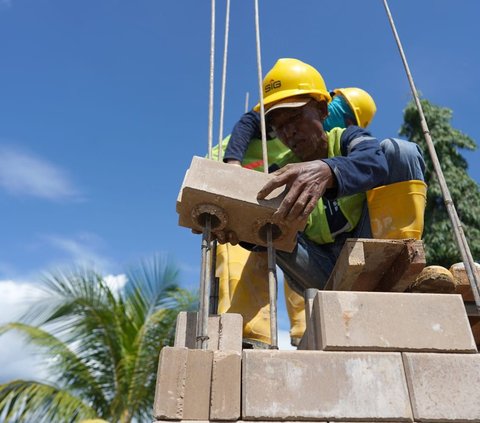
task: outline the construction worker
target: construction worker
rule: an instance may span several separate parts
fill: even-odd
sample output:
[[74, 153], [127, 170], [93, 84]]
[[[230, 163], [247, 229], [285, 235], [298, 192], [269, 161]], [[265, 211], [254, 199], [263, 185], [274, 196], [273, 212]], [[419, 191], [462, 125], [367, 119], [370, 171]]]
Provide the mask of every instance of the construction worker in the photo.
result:
[[[220, 280], [219, 313], [226, 312], [242, 313], [244, 320], [244, 338], [246, 343], [256, 347], [268, 345], [270, 341], [268, 289], [265, 279], [267, 272], [267, 258], [265, 253], [247, 251], [240, 246], [225, 245], [217, 247], [217, 275]], [[245, 114], [235, 126], [226, 146], [224, 161], [234, 164], [241, 164], [247, 168], [263, 171], [263, 166], [260, 136], [260, 120], [258, 112], [252, 111]], [[332, 91], [333, 100], [328, 107], [329, 114], [324, 124], [329, 129], [336, 127], [345, 127], [359, 122], [359, 126], [366, 127], [371, 121], [376, 111], [376, 106], [371, 96], [364, 90], [357, 88], [343, 88]], [[290, 323], [291, 344], [297, 346], [305, 330], [304, 299], [285, 283], [285, 297]], [[277, 169], [285, 164], [285, 158], [291, 161], [292, 156], [288, 148], [270, 133], [268, 145], [269, 171]]]
[[[425, 166], [421, 152], [416, 144], [392, 138], [380, 142], [364, 129], [357, 126], [351, 126], [346, 129], [335, 128], [327, 133], [323, 127], [331, 97], [319, 72], [311, 66], [296, 59], [280, 59], [265, 77], [263, 85], [266, 120], [278, 137], [303, 162], [289, 164], [274, 173], [275, 177], [260, 190], [258, 198], [263, 199], [276, 188], [286, 185], [288, 191], [274, 216], [284, 221], [307, 220], [305, 231], [298, 235], [297, 245], [292, 253], [277, 251], [277, 262], [284, 273], [290, 286], [300, 294], [307, 288], [323, 289], [347, 238], [420, 238], [423, 227], [423, 215], [425, 203], [421, 204], [410, 194], [412, 186], [425, 194], [426, 187], [423, 172]], [[402, 210], [389, 208], [388, 200], [394, 198], [402, 198]], [[384, 218], [380, 215], [386, 210], [389, 214]]]

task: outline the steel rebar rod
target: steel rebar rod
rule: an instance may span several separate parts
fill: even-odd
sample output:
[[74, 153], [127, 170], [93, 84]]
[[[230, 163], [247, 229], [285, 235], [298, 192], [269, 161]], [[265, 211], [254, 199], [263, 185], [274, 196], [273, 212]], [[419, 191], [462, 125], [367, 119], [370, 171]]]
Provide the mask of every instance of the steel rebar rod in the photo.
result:
[[[207, 215], [205, 219], [205, 224], [203, 228], [201, 248], [201, 266], [199, 311], [197, 316], [196, 339], [196, 347], [200, 349], [208, 349], [208, 328], [209, 300], [212, 270], [211, 255], [211, 216]], [[208, 158], [212, 159], [213, 125], [214, 71], [215, 35], [215, 0], [211, 0], [211, 34], [210, 57], [210, 72], [209, 77], [210, 81], [209, 94], [209, 109], [208, 132]]]
[[226, 12], [225, 23], [224, 46], [223, 66], [222, 75], [221, 104], [220, 110], [219, 131], [218, 154], [218, 161], [222, 162], [222, 147], [223, 135], [224, 113], [225, 96], [226, 86], [227, 64], [228, 49], [229, 31], [230, 9], [230, 0], [226, 0]]
[[446, 208], [451, 221], [456, 242], [459, 249], [472, 290], [477, 308], [480, 310], [480, 282], [472, 255], [459, 218], [444, 176], [440, 164], [425, 117], [415, 84], [401, 43], [387, 0], [383, 0], [384, 5], [395, 40], [403, 63], [420, 117], [420, 122], [425, 139], [432, 161], [435, 173], [436, 173]]
[[196, 343], [196, 349], [208, 349], [208, 326], [209, 304], [211, 273], [211, 219], [210, 215], [207, 215], [202, 235], [201, 252], [201, 269], [200, 292], [200, 306], [197, 320]]
[[[270, 319], [271, 341], [271, 348], [278, 348], [277, 299], [277, 279], [275, 259], [275, 250], [272, 241], [272, 225], [268, 224], [267, 229], [268, 273], [269, 294], [270, 304]], [[261, 57], [260, 35], [259, 16], [258, 0], [255, 0], [255, 25], [256, 41], [257, 63], [259, 91], [260, 107], [261, 136], [262, 140], [262, 150], [264, 173], [268, 173], [268, 166], [269, 168], [267, 149], [266, 135], [265, 112], [263, 94], [263, 85]]]
[[278, 289], [276, 269], [275, 250], [272, 245], [272, 224], [268, 224], [267, 233], [267, 242], [268, 248], [267, 252], [268, 256], [268, 282], [269, 294], [270, 316], [270, 323], [271, 349], [278, 349], [278, 338], [277, 315], [277, 303]]
[[214, 96], [214, 68], [215, 46], [215, 0], [211, 0], [211, 32], [210, 55], [210, 62], [209, 85], [209, 110], [208, 133], [208, 158], [211, 159], [212, 157], [213, 131], [213, 118]]

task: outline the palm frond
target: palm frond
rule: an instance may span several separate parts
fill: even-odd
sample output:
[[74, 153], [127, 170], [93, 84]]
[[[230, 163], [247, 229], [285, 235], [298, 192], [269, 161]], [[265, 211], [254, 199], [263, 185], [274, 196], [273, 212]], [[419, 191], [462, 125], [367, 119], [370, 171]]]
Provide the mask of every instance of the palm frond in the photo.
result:
[[17, 380], [1, 385], [0, 386], [0, 414], [6, 422], [26, 423], [35, 421], [39, 423], [44, 422], [75, 422], [82, 418], [90, 418], [98, 416], [95, 410], [79, 398], [67, 391], [54, 386], [41, 383], [34, 381]]

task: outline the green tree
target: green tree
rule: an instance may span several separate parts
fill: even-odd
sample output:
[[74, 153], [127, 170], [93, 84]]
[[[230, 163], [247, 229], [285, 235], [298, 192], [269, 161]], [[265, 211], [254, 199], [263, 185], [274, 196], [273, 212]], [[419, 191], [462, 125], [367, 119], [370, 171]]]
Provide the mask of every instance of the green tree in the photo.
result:
[[4, 421], [27, 422], [75, 422], [88, 418], [101, 418], [114, 422], [151, 421], [159, 352], [162, 347], [172, 343], [176, 316], [179, 311], [194, 308], [197, 298], [190, 292], [179, 288], [176, 282], [178, 271], [171, 265], [156, 258], [142, 263], [128, 272], [126, 285], [119, 290], [111, 289], [100, 274], [92, 270], [80, 269], [47, 275], [42, 286], [46, 296], [34, 304], [21, 320], [0, 327], [0, 334], [13, 330], [18, 331], [43, 354], [49, 375], [48, 380], [15, 380], [0, 386], [0, 416]]
[[[422, 98], [421, 102], [439, 160], [442, 169], [454, 203], [475, 260], [480, 258], [480, 193], [479, 186], [467, 173], [468, 166], [465, 159], [461, 154], [460, 149], [474, 150], [478, 147], [472, 138], [451, 126], [452, 111], [447, 108], [437, 106]], [[460, 253], [455, 241], [449, 217], [442, 197], [440, 188], [424, 138], [417, 109], [413, 101], [407, 105], [404, 111], [404, 121], [399, 134], [405, 136], [410, 140], [420, 145], [424, 152], [426, 167], [426, 182], [428, 186], [427, 201], [425, 216], [425, 227], [423, 236], [428, 264], [437, 264], [448, 268], [454, 263], [461, 261]]]

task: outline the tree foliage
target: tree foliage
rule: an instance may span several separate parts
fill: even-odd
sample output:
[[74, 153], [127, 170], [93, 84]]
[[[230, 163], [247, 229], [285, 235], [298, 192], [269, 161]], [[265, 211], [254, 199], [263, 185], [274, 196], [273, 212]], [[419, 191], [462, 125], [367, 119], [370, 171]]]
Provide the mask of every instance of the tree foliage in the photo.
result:
[[[452, 111], [447, 108], [437, 106], [424, 99], [421, 102], [441, 167], [474, 258], [480, 259], [480, 193], [479, 186], [467, 173], [468, 166], [465, 159], [461, 154], [461, 149], [474, 150], [478, 147], [472, 138], [451, 126]], [[460, 253], [454, 238], [452, 227], [428, 150], [420, 123], [419, 115], [413, 100], [407, 106], [404, 112], [404, 121], [399, 134], [405, 136], [410, 140], [420, 145], [424, 152], [426, 167], [426, 182], [428, 186], [427, 201], [425, 216], [425, 228], [423, 237], [427, 256], [427, 264], [435, 264], [444, 266], [448, 268], [454, 263], [461, 261]]]
[[102, 276], [93, 270], [77, 269], [68, 272], [49, 274], [42, 285], [46, 295], [39, 300], [20, 321], [0, 326], [0, 334], [13, 330], [17, 331], [38, 348], [45, 358], [45, 363], [51, 376], [46, 381], [24, 380], [15, 380], [0, 386], [0, 417], [9, 422], [75, 422], [89, 418], [101, 418], [114, 422], [151, 421], [157, 368], [160, 348], [173, 342], [175, 320], [179, 311], [191, 309], [195, 306], [196, 298], [192, 293], [179, 288], [176, 282], [178, 273], [175, 268], [156, 257], [127, 272], [127, 284], [117, 292], [111, 288]]

